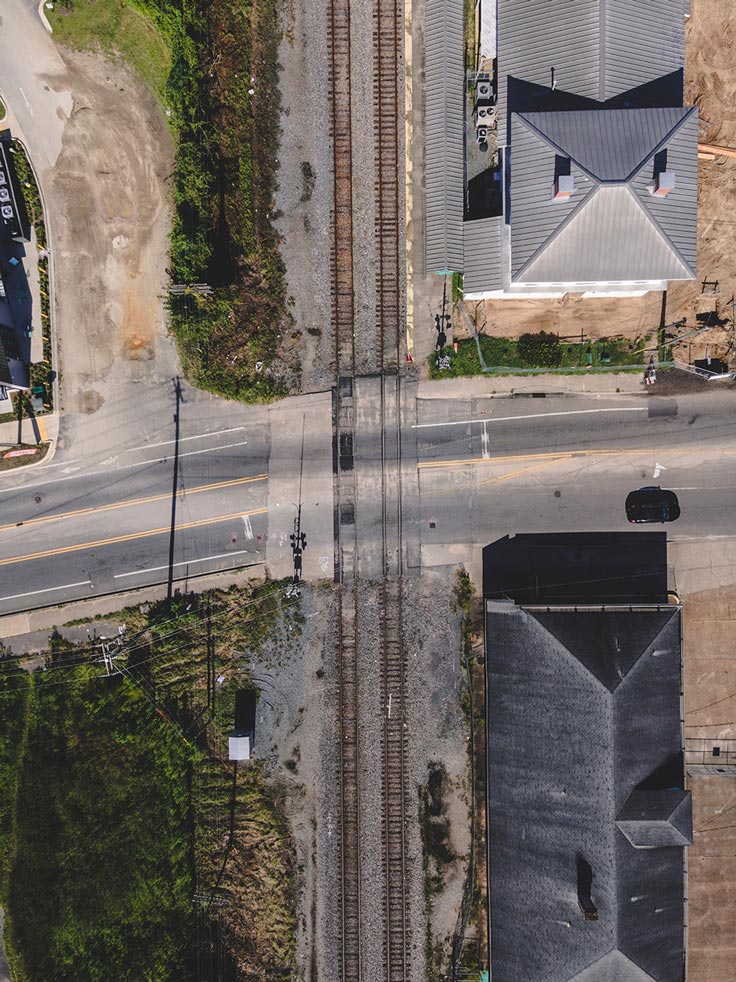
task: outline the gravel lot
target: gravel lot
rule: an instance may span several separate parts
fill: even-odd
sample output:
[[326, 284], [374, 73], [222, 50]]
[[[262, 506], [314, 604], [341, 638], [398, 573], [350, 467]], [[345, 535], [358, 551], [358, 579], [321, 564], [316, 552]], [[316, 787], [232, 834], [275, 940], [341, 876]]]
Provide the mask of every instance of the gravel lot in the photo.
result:
[[284, 39], [280, 46], [282, 113], [279, 158], [279, 187], [276, 197], [276, 227], [279, 232], [295, 329], [301, 334], [303, 348], [302, 389], [306, 392], [328, 389], [333, 383], [334, 348], [331, 330], [331, 217], [333, 186], [333, 163], [331, 142], [328, 137], [329, 97], [327, 5], [310, 0], [291, 0], [284, 8]]

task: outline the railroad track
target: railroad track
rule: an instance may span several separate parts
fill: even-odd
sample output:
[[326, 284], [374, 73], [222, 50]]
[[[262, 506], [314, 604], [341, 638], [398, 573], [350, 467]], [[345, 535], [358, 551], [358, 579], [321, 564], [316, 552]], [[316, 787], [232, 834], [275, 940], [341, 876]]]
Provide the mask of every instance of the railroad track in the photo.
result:
[[380, 668], [383, 719], [381, 753], [383, 924], [363, 924], [361, 902], [361, 827], [358, 668], [356, 641], [358, 618], [354, 384], [355, 369], [353, 267], [351, 69], [350, 0], [331, 0], [330, 23], [332, 126], [335, 183], [332, 258], [332, 280], [336, 381], [334, 406], [335, 512], [335, 577], [339, 584], [340, 797], [341, 925], [341, 978], [346, 982], [368, 982], [361, 954], [361, 928], [374, 937], [383, 934], [384, 982], [405, 982], [409, 978], [405, 843], [405, 740], [404, 651], [401, 629], [401, 479], [400, 376], [404, 347], [401, 260], [403, 244], [400, 167], [402, 159], [403, 90], [402, 9], [396, 0], [374, 0], [374, 114], [376, 223], [375, 227], [377, 352], [381, 379], [382, 580], [378, 585], [380, 631], [375, 646]]

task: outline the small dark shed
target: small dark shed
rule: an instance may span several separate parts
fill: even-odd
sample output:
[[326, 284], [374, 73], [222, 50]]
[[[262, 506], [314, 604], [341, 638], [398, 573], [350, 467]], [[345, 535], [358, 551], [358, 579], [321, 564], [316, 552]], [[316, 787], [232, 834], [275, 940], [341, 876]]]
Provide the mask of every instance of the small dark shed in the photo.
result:
[[229, 760], [249, 760], [252, 753], [254, 742], [256, 701], [257, 693], [253, 690], [239, 690], [236, 695], [234, 727], [229, 736]]

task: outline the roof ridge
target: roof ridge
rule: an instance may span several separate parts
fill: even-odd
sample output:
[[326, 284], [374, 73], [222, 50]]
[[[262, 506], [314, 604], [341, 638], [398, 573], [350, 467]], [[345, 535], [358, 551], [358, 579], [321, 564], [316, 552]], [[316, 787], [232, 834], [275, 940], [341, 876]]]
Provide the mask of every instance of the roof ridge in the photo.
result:
[[[566, 149], [556, 142], [547, 134], [541, 130], [527, 118], [527, 114], [523, 113], [515, 113], [527, 128], [531, 132], [539, 137], [551, 147], [573, 161], [578, 168], [586, 174], [599, 186], [604, 183], [596, 174], [583, 164]], [[552, 112], [548, 113], [537, 113], [537, 115], [552, 115]], [[584, 111], [597, 112], [601, 109], [583, 110]]]
[[[540, 630], [565, 652], [566, 656], [579, 666], [585, 676], [589, 677], [596, 681], [609, 696], [613, 699], [613, 693], [597, 675], [561, 640], [544, 624], [539, 620], [536, 613], [529, 611], [525, 611], [529, 617], [533, 620]], [[538, 612], [542, 614], [548, 613], [545, 611]]]
[[[696, 106], [691, 107], [657, 144], [651, 149], [629, 175], [624, 179], [628, 183], [637, 175], [650, 159], [652, 159], [656, 154], [675, 134], [698, 108]], [[680, 109], [686, 107], [659, 107], [662, 109]]]
[[570, 982], [577, 982], [577, 980], [584, 979], [587, 974], [591, 978], [589, 972], [596, 966], [602, 966], [604, 962], [619, 961], [623, 959], [635, 968], [641, 973], [640, 982], [644, 980], [651, 980], [651, 982], [656, 982], [656, 979], [647, 972], [632, 958], [617, 946], [611, 948], [594, 961], [590, 963], [570, 980]]
[[629, 182], [624, 187], [635, 202], [637, 206], [643, 213], [654, 229], [664, 241], [670, 251], [683, 268], [686, 273], [690, 274], [690, 278], [694, 278], [696, 274], [696, 270], [689, 264], [664, 228], [655, 217], [651, 210], [647, 208], [631, 185]]
[[572, 222], [581, 212], [584, 206], [598, 194], [601, 189], [601, 184], [596, 181], [596, 186], [591, 189], [575, 206], [559, 224], [555, 228], [524, 263], [515, 274], [516, 279], [522, 276], [525, 272], [539, 257], [546, 249], [559, 235], [563, 230], [569, 226]]

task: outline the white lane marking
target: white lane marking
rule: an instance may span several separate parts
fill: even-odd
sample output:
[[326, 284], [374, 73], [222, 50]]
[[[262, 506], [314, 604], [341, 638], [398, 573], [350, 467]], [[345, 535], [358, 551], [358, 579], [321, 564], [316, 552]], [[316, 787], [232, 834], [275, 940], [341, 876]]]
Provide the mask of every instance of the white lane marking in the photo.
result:
[[29, 112], [32, 117], [34, 116], [33, 110], [29, 101], [22, 87], [19, 87], [19, 91], [27, 107]]
[[657, 479], [659, 477], [661, 472], [668, 469], [663, 465], [662, 465], [655, 461], [655, 466], [653, 474], [653, 479]]
[[482, 446], [482, 459], [490, 459], [489, 438], [487, 427], [487, 424], [484, 420], [483, 425], [481, 438]]
[[[249, 550], [239, 550], [217, 555], [186, 561], [178, 562], [173, 564], [174, 567], [183, 566], [189, 566], [228, 557], [247, 554]], [[162, 566], [131, 571], [121, 574], [114, 574], [114, 579], [122, 578], [154, 572], [158, 572], [164, 570], [168, 570], [169, 566], [167, 564]], [[264, 561], [260, 560], [253, 564], [258, 564]], [[212, 572], [220, 572], [218, 570]]]
[[[179, 454], [179, 458], [208, 453], [216, 452], [221, 450], [239, 447], [247, 445], [248, 441], [241, 441], [241, 442], [215, 447], [207, 448], [196, 451], [190, 451], [183, 454]], [[123, 465], [127, 468], [133, 466], [142, 466], [149, 463], [155, 463], [165, 459], [161, 457], [142, 461], [135, 465]]]
[[606, 408], [533, 414], [514, 416], [451, 421], [442, 421], [419, 424], [412, 424], [411, 428], [415, 429], [422, 428], [433, 428], [445, 426], [458, 426], [479, 423], [483, 424], [530, 419], [543, 419], [553, 417], [602, 413], [644, 412], [648, 412], [648, 407], [622, 407], [620, 408]]
[[[49, 481], [39, 482], [35, 484], [16, 485], [8, 488], [0, 489], [0, 494], [12, 492], [24, 491], [70, 480], [77, 480], [103, 474], [111, 474], [110, 468], [59, 478], [54, 478]], [[180, 458], [223, 450], [247, 445], [248, 440], [237, 443], [179, 454]], [[114, 468], [114, 471], [137, 468], [150, 464], [161, 463], [168, 458], [161, 457], [153, 459], [149, 459], [125, 465], [120, 465]]]
[[61, 473], [68, 474], [72, 474], [80, 470], [81, 470], [81, 465], [79, 466], [67, 466]]
[[245, 530], [245, 534], [247, 539], [253, 539], [254, 537], [251, 521], [249, 516], [243, 515], [243, 521]]
[[[179, 442], [183, 442], [217, 436], [225, 434], [244, 430], [246, 426], [239, 426], [218, 431], [214, 431], [202, 433], [192, 436], [181, 438]], [[176, 439], [172, 439], [158, 443], [151, 443], [137, 447], [132, 448], [125, 450], [126, 454], [143, 450], [150, 449], [175, 443]]]
[[69, 589], [81, 586], [86, 586], [91, 587], [91, 583], [89, 579], [88, 580], [64, 585], [56, 587], [42, 589], [10, 596], [0, 597], [0, 602], [18, 599], [45, 593], [60, 591], [65, 589]]
[[55, 467], [62, 467], [83, 462], [81, 458], [77, 458], [70, 461], [60, 461], [46, 465], [45, 465], [44, 469], [49, 469]]

